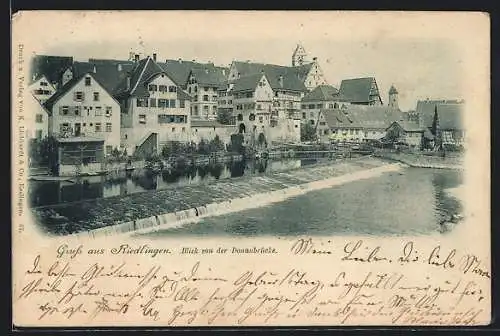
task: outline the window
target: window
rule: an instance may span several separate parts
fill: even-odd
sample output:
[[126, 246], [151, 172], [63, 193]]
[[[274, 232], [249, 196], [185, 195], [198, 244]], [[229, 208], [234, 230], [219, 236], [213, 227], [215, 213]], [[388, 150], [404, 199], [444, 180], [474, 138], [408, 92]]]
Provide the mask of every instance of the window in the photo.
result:
[[139, 118], [139, 123], [142, 124], [146, 124], [146, 115], [142, 114], [138, 116]]
[[172, 127], [172, 132], [175, 132], [175, 127]]
[[188, 93], [191, 93], [191, 87], [188, 87]]
[[74, 109], [74, 115], [76, 116], [80, 116], [81, 114], [81, 106], [75, 106]]
[[111, 145], [107, 145], [106, 148], [106, 153], [109, 154], [112, 152], [112, 146]]
[[106, 106], [106, 117], [111, 117], [112, 115], [112, 107], [108, 106]]
[[338, 107], [338, 103], [334, 103], [334, 108], [337, 109]]
[[111, 132], [112, 130], [112, 124], [110, 123], [106, 123], [106, 127], [105, 131], [107, 132]]
[[206, 112], [208, 112], [209, 108], [207, 105], [204, 105], [203, 107], [203, 111]]
[[168, 100], [166, 99], [158, 99], [158, 107], [163, 108], [169, 107], [168, 106]]
[[62, 106], [60, 109], [60, 114], [63, 115], [68, 115], [69, 110], [69, 106]]
[[180, 108], [185, 108], [185, 100], [179, 100], [179, 104]]
[[194, 101], [198, 101], [198, 95], [195, 95], [194, 97]]
[[186, 128], [184, 127], [182, 127], [182, 132], [185, 132]]
[[155, 98], [151, 98], [149, 103], [150, 107], [156, 107], [156, 100]]
[[259, 122], [262, 123], [263, 123], [263, 116], [259, 116]]
[[97, 117], [102, 116], [102, 107], [100, 106], [96, 106], [95, 111], [95, 116]]
[[303, 104], [301, 106], [302, 109], [307, 109], [307, 105]]
[[41, 81], [40, 84], [42, 86], [48, 86], [48, 83], [44, 81]]
[[249, 115], [249, 119], [250, 121], [254, 121], [255, 119], [255, 113], [254, 115], [253, 113]]
[[94, 92], [93, 95], [94, 101], [99, 101], [99, 92]]
[[218, 97], [216, 96], [218, 95], [213, 95], [212, 97], [212, 101], [216, 102]]
[[36, 123], [42, 123], [43, 121], [43, 115], [41, 114], [36, 114]]
[[136, 102], [136, 106], [139, 107], [148, 107], [148, 99], [146, 98], [137, 98]]
[[209, 90], [208, 87], [204, 87], [204, 91], [208, 91]]
[[310, 124], [313, 125], [314, 125], [314, 120], [310, 120]]
[[324, 126], [325, 124], [326, 126], [326, 122], [322, 121], [321, 123], [320, 121], [320, 125]]
[[148, 89], [150, 91], [157, 91], [158, 89], [157, 85], [153, 84], [149, 84]]
[[194, 91], [195, 93], [199, 90], [197, 90], [197, 86], [194, 87]]
[[37, 140], [41, 140], [42, 138], [42, 130], [36, 130], [36, 138]]
[[246, 98], [252, 98], [253, 96], [253, 92], [247, 92], [246, 94]]
[[168, 89], [169, 92], [177, 92], [177, 87], [175, 86], [169, 86]]
[[97, 133], [102, 131], [101, 127], [101, 123], [95, 123], [95, 132]]
[[208, 96], [209, 95], [203, 95], [203, 101], [209, 101]]
[[74, 96], [74, 100], [77, 101], [83, 101], [84, 99], [84, 93], [80, 91], [76, 91], [78, 92], [75, 92]]
[[261, 104], [257, 104], [257, 110], [262, 110], [262, 105]]
[[198, 116], [199, 115], [198, 106], [194, 106], [194, 113], [192, 113], [196, 116]]
[[320, 109], [323, 108], [323, 104], [317, 104], [316, 108]]
[[213, 114], [216, 114], [217, 112], [217, 106], [213, 106]]
[[60, 133], [65, 133], [70, 131], [70, 124], [68, 123], [63, 123], [61, 124], [60, 125]]
[[85, 77], [85, 86], [91, 86], [91, 77]]
[[177, 100], [173, 99], [171, 100], [170, 101], [170, 108], [175, 108], [176, 106], [176, 101]]
[[302, 118], [305, 119], [306, 119], [306, 113], [304, 112], [302, 112]]
[[243, 119], [243, 115], [242, 114], [238, 114], [237, 119], [239, 120], [237, 121], [242, 121]]
[[162, 92], [166, 92], [167, 90], [167, 86], [163, 85], [159, 85], [159, 91]]

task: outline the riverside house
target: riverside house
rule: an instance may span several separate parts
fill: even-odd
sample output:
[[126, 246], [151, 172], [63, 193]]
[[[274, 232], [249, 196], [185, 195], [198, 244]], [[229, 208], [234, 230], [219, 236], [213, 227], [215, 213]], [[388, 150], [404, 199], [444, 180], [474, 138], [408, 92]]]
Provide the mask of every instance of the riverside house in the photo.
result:
[[129, 155], [134, 154], [138, 156], [144, 156], [156, 153], [169, 141], [178, 141], [185, 142], [190, 141], [190, 96], [182, 89], [181, 85], [175, 82], [162, 67], [155, 62], [156, 54], [153, 58], [149, 56], [136, 62], [135, 66], [119, 85], [115, 92], [115, 96], [121, 105], [121, 142]]
[[395, 121], [388, 127], [386, 136], [388, 139], [392, 139], [396, 142], [403, 143], [407, 144], [411, 149], [419, 150], [422, 149], [424, 130], [417, 122], [404, 120], [405, 121]]
[[44, 104], [49, 113], [48, 133], [58, 138], [76, 138], [83, 139], [87, 137], [94, 139], [99, 139], [103, 140], [104, 146], [104, 155], [109, 154], [113, 148], [118, 148], [120, 145], [120, 105], [96, 78], [94, 73], [85, 73], [80, 76], [74, 76], [53, 95]]
[[218, 111], [218, 88], [226, 80], [222, 70], [213, 66], [202, 68], [195, 68], [191, 70], [188, 78], [187, 91], [192, 96], [191, 105], [191, 116], [193, 120], [216, 120]]

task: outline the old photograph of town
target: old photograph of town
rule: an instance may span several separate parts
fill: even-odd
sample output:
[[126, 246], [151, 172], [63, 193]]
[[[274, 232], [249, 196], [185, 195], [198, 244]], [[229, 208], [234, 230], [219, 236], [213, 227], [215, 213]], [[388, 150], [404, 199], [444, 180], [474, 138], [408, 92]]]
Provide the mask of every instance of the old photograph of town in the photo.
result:
[[30, 68], [24, 105], [31, 119], [26, 135], [29, 142], [29, 171], [27, 197], [34, 224], [46, 235], [59, 236], [76, 235], [95, 236], [128, 233], [151, 239], [176, 236], [225, 236], [372, 235], [376, 236], [448, 234], [464, 221], [464, 205], [458, 194], [462, 183], [466, 133], [463, 119], [468, 110], [461, 87], [463, 69], [460, 51], [451, 40], [377, 37], [351, 39], [330, 35], [328, 29], [318, 33], [252, 35], [253, 24], [232, 25], [230, 38], [220, 29], [198, 27], [167, 36], [141, 34], [139, 39], [117, 39], [113, 42], [60, 40], [29, 55]]

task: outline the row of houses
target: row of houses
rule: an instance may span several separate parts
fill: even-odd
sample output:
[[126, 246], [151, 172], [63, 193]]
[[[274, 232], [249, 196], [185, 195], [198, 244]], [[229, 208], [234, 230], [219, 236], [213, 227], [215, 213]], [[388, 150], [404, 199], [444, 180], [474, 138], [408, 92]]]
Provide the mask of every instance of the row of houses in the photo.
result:
[[[342, 80], [339, 90], [328, 84], [316, 57], [310, 61], [304, 48], [298, 45], [292, 55], [291, 66], [235, 61], [228, 67], [217, 66], [212, 63], [168, 59], [163, 62], [158, 61], [156, 53], [146, 57], [132, 52], [126, 60], [90, 59], [86, 62], [76, 61], [71, 57], [49, 56], [35, 56], [31, 67], [32, 81], [30, 85], [34, 127], [30, 136], [39, 139], [49, 135], [65, 139], [99, 139], [104, 141], [103, 155], [116, 148], [135, 154], [156, 152], [168, 141], [193, 141], [210, 140], [218, 135], [224, 143], [229, 143], [231, 134], [242, 133], [247, 144], [252, 144], [263, 134], [267, 142], [300, 142], [301, 129], [307, 124], [313, 127], [322, 141], [348, 140], [359, 141], [383, 136], [394, 120], [409, 130], [418, 122], [420, 129], [428, 128], [428, 112], [423, 106], [440, 105], [439, 111], [451, 104], [441, 102], [418, 104], [415, 113], [401, 113], [398, 104], [398, 93], [395, 87], [390, 88], [388, 104], [384, 106], [375, 77]], [[448, 120], [448, 112], [443, 112], [442, 120]], [[221, 115], [227, 117], [221, 124]]]

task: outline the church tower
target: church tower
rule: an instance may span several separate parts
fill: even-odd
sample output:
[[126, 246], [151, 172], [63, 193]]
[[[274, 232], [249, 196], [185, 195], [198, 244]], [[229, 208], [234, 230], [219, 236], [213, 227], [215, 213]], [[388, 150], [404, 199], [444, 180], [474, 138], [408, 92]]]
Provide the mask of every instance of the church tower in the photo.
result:
[[388, 106], [394, 109], [399, 109], [398, 98], [398, 92], [396, 88], [392, 85], [389, 91], [389, 99]]
[[301, 65], [309, 63], [308, 57], [307, 53], [304, 48], [301, 44], [298, 44], [295, 50], [292, 55], [292, 66], [301, 66]]

